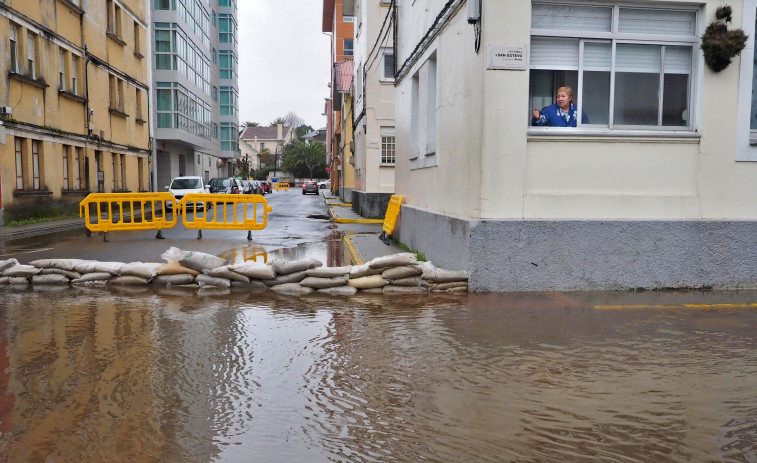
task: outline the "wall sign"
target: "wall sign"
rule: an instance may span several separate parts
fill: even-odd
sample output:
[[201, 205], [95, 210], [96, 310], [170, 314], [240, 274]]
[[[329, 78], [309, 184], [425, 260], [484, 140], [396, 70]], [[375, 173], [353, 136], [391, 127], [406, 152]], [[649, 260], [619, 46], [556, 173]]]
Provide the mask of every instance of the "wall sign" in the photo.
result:
[[487, 69], [522, 70], [526, 70], [527, 56], [527, 45], [523, 44], [492, 44], [488, 44], [487, 63]]

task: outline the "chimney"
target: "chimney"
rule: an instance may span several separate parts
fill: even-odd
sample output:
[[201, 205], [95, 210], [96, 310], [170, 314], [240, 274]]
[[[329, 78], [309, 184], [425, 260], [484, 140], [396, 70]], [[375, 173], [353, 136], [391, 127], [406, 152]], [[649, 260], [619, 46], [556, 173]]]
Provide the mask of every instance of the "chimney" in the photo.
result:
[[283, 124], [279, 123], [278, 125], [277, 123], [277, 139], [281, 140], [283, 137]]

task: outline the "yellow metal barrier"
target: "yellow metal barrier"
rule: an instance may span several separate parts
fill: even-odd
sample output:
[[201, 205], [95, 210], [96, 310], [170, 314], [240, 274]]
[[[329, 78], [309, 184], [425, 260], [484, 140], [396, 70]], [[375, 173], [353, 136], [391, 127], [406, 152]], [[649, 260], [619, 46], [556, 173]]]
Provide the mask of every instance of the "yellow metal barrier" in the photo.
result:
[[385, 244], [389, 245], [389, 236], [393, 234], [401, 206], [402, 196], [392, 195], [389, 202], [385, 216], [382, 233], [379, 237]]
[[[176, 204], [174, 196], [167, 192], [160, 192], [156, 193], [91, 193], [80, 202], [80, 217], [85, 217], [85, 226], [91, 232], [104, 232], [104, 241], [107, 241], [107, 232], [117, 230], [143, 230], [158, 229], [157, 237], [162, 239], [161, 230], [171, 228], [178, 222], [174, 214], [170, 220], [166, 218], [165, 205], [170, 202], [175, 210]], [[130, 213], [127, 221], [124, 214], [125, 210]], [[115, 208], [118, 214], [113, 214]], [[146, 207], [150, 203], [150, 208]], [[157, 207], [158, 203], [162, 207]]]
[[290, 184], [286, 182], [278, 182], [273, 184], [273, 188], [276, 190], [287, 190], [290, 188]]
[[[252, 239], [251, 230], [261, 230], [267, 226], [268, 213], [272, 212], [272, 208], [268, 206], [265, 198], [259, 195], [191, 193], [184, 196], [178, 204], [179, 209], [182, 214], [182, 222], [187, 229], [198, 229], [198, 239], [202, 238], [202, 229], [243, 230], [248, 230], [248, 240]], [[212, 204], [212, 208], [204, 208], [202, 212], [194, 210], [192, 206], [187, 207], [187, 203], [199, 203]], [[195, 212], [192, 218], [187, 217], [187, 209]]]

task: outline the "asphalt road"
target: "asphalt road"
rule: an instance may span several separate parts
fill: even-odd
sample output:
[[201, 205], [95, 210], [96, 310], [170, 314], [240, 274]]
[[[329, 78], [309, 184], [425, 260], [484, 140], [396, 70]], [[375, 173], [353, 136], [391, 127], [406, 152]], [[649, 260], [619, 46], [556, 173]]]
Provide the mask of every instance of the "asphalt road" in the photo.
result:
[[289, 259], [316, 258], [324, 262], [328, 259], [334, 262], [341, 258], [327, 255], [338, 252], [336, 242], [341, 243], [341, 230], [330, 221], [327, 208], [321, 195], [302, 195], [299, 189], [280, 191], [264, 196], [272, 210], [268, 215], [268, 224], [265, 229], [252, 232], [252, 241], [247, 241], [247, 230], [203, 230], [201, 239], [197, 239], [198, 231], [185, 228], [180, 221], [174, 228], [162, 231], [165, 239], [155, 239], [156, 230], [136, 231], [116, 231], [108, 233], [108, 243], [100, 232], [88, 237], [83, 229], [40, 236], [0, 242], [0, 259], [15, 258], [22, 263], [44, 258], [75, 258], [125, 262], [161, 262], [160, 255], [171, 246], [186, 250], [200, 251], [222, 256], [232, 261], [241, 261], [256, 256], [285, 256]]

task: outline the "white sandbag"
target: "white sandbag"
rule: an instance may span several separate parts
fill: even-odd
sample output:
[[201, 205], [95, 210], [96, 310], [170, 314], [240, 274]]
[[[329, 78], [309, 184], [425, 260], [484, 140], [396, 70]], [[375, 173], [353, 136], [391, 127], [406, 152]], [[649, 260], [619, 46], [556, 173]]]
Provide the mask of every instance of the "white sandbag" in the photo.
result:
[[350, 296], [356, 294], [358, 291], [358, 289], [351, 286], [345, 285], [336, 287], [320, 289], [316, 290], [320, 293], [322, 293], [337, 296]]
[[255, 262], [246, 262], [244, 263], [229, 265], [229, 269], [236, 272], [251, 278], [262, 280], [272, 279], [276, 277], [276, 274], [272, 266], [267, 264]]
[[124, 263], [118, 262], [85, 261], [76, 265], [73, 270], [81, 274], [94, 273], [108, 273], [112, 275], [119, 275], [120, 270]]
[[47, 269], [51, 268], [69, 271], [73, 271], [77, 265], [88, 262], [91, 262], [91, 260], [76, 259], [41, 259], [30, 262], [30, 265], [33, 265], [39, 268]]
[[187, 285], [195, 283], [195, 277], [194, 275], [183, 273], [185, 274], [162, 275], [158, 275], [151, 280], [150, 284], [161, 286], [170, 286]]
[[417, 264], [417, 256], [413, 253], [401, 253], [385, 256], [377, 257], [368, 262], [369, 268], [382, 268], [404, 266]]
[[297, 283], [286, 283], [272, 287], [271, 290], [279, 294], [290, 295], [305, 295], [314, 292], [314, 288], [304, 287]]
[[210, 275], [200, 274], [195, 279], [196, 283], [200, 285], [200, 287], [208, 286], [223, 287], [231, 287], [231, 283], [230, 279], [208, 276]]
[[11, 285], [28, 285], [29, 281], [27, 277], [8, 277], [8, 284]]
[[298, 283], [302, 281], [307, 276], [305, 271], [300, 272], [290, 273], [291, 274], [278, 275], [276, 278], [268, 280], [262, 280], [264, 284], [270, 287], [279, 285], [283, 284], [294, 283]]
[[453, 271], [434, 267], [431, 265], [424, 265], [422, 277], [423, 279], [431, 282], [438, 283], [461, 281], [467, 281], [468, 279], [467, 274], [462, 271]]
[[303, 259], [292, 261], [280, 258], [278, 258], [273, 260], [271, 264], [277, 275], [285, 275], [293, 273], [305, 271], [312, 268], [321, 267], [323, 264], [319, 261], [315, 259]]
[[249, 277], [236, 272], [229, 269], [229, 266], [223, 266], [212, 269], [205, 270], [203, 273], [210, 276], [215, 277], [225, 278], [234, 281], [241, 282], [249, 286], [250, 281]]
[[421, 286], [422, 280], [418, 275], [414, 277], [404, 278], [401, 279], [391, 280], [391, 284], [396, 286], [415, 287]]
[[105, 281], [109, 280], [112, 276], [111, 274], [104, 272], [94, 272], [90, 273], [82, 274], [81, 278], [78, 278], [79, 282], [92, 281]]
[[10, 277], [0, 277], [0, 285], [5, 285], [9, 284]]
[[372, 275], [374, 276], [369, 276], [351, 279], [347, 280], [347, 284], [356, 288], [361, 289], [380, 288], [388, 284], [387, 280], [385, 280], [379, 275]]
[[412, 277], [422, 274], [422, 270], [421, 267], [416, 265], [417, 266], [405, 266], [386, 268], [381, 274], [384, 279], [390, 280], [394, 280]]
[[468, 285], [466, 281], [455, 281], [457, 282], [433, 283], [426, 283], [423, 285], [431, 290], [439, 290], [439, 291], [443, 290], [459, 288], [465, 288], [467, 291]]
[[193, 251], [184, 251], [175, 247], [171, 247], [160, 256], [168, 262], [175, 261], [187, 267], [200, 271], [223, 266], [229, 263], [224, 259], [210, 254]]
[[127, 286], [134, 285], [140, 286], [149, 284], [149, 279], [135, 276], [115, 276], [109, 280], [108, 285], [123, 285]]
[[154, 263], [132, 262], [123, 265], [120, 270], [120, 276], [134, 276], [149, 279], [147, 280], [154, 278], [157, 274], [157, 270], [164, 264], [160, 263]]
[[11, 258], [11, 259], [4, 260], [0, 260], [0, 273], [9, 268], [14, 266], [19, 265], [19, 261], [15, 258]]
[[39, 274], [32, 277], [31, 283], [35, 285], [55, 284], [62, 285], [67, 285], [70, 280], [63, 275], [57, 274], [47, 274], [43, 275]]
[[419, 287], [398, 286], [392, 285], [387, 285], [382, 288], [383, 294], [421, 294], [428, 293], [427, 289]]
[[21, 277], [25, 278], [30, 277], [37, 274], [41, 272], [41, 269], [38, 268], [31, 265], [18, 264], [11, 267], [7, 268], [2, 272], [2, 276], [11, 277]]
[[345, 276], [329, 278], [323, 278], [308, 276], [299, 283], [300, 285], [316, 289], [331, 288], [340, 286], [344, 286], [349, 279]]
[[342, 266], [340, 267], [319, 267], [307, 270], [306, 272], [308, 276], [313, 277], [325, 278], [329, 278], [345, 276], [349, 275], [352, 266]]
[[383, 290], [380, 286], [379, 288], [373, 288], [361, 289], [360, 292], [362, 294], [376, 294], [380, 295], [383, 294]]
[[48, 275], [55, 274], [62, 275], [71, 280], [81, 278], [81, 274], [75, 271], [71, 271], [55, 268], [43, 268], [39, 275]]
[[188, 274], [194, 276], [198, 276], [201, 272], [188, 267], [182, 265], [176, 261], [170, 261], [158, 267], [156, 271], [156, 275], [175, 275]]
[[370, 267], [368, 263], [359, 265], [355, 265], [350, 269], [349, 276], [351, 279], [380, 274], [382, 273], [382, 269], [375, 269]]
[[71, 280], [71, 284], [76, 286], [93, 287], [103, 288], [107, 286], [108, 280], [87, 280], [83, 281], [81, 279], [77, 280]]

